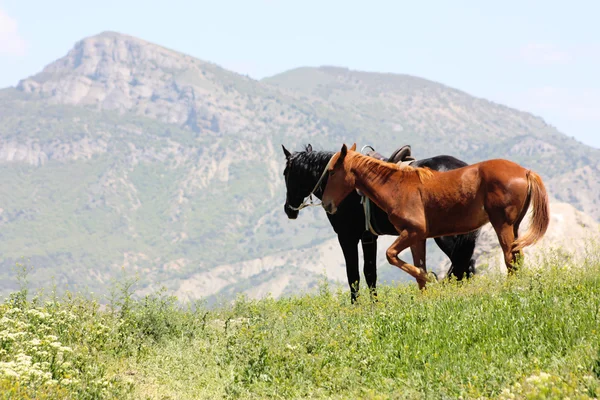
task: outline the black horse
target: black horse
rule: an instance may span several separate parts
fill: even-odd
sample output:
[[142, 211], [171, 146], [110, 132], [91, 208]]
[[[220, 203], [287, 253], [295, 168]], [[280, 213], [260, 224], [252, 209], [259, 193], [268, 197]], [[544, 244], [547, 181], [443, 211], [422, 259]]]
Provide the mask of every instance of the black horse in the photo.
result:
[[[335, 214], [326, 214], [337, 236], [345, 258], [348, 282], [351, 290], [351, 299], [354, 303], [359, 291], [360, 273], [359, 275], [358, 242], [362, 242], [364, 257], [364, 275], [372, 296], [376, 296], [377, 269], [376, 264], [377, 236], [365, 228], [365, 213], [359, 193], [352, 192], [339, 206]], [[287, 191], [284, 209], [289, 219], [296, 219], [299, 213], [298, 208], [314, 188], [313, 195], [321, 199], [327, 180], [326, 175], [317, 187], [315, 187], [334, 152], [320, 151], [313, 151], [310, 143], [304, 151], [291, 153], [282, 145], [286, 160], [286, 166], [283, 174], [285, 179]], [[469, 277], [475, 273], [475, 262], [473, 254], [479, 230], [461, 235], [440, 237], [434, 239], [439, 247], [449, 258], [452, 264], [448, 273], [460, 280], [465, 277]], [[427, 167], [434, 170], [443, 171], [462, 167], [468, 164], [451, 156], [443, 155], [430, 158], [414, 161], [412, 167]], [[397, 231], [389, 221], [385, 212], [372, 203], [371, 208], [371, 225], [378, 235], [397, 235]]]

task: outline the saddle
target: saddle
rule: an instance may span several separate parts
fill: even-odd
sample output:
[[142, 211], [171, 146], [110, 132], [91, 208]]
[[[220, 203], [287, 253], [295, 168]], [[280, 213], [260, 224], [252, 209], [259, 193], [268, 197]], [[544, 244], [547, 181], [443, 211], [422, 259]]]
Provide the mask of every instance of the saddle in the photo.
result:
[[393, 152], [390, 157], [386, 157], [382, 155], [374, 150], [365, 153], [365, 155], [384, 161], [393, 163], [398, 164], [409, 164], [416, 160], [411, 154], [411, 145], [404, 145]]

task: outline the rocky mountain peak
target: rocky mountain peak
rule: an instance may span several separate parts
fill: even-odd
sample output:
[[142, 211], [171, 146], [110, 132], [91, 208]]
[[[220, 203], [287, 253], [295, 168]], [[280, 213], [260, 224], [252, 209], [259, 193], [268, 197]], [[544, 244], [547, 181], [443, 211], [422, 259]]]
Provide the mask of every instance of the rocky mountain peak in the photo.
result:
[[252, 83], [250, 79], [225, 70], [215, 65], [134, 37], [114, 32], [104, 32], [77, 42], [67, 55], [45, 67], [43, 71], [20, 82], [16, 89], [47, 100], [52, 103], [87, 106], [100, 110], [115, 110], [122, 113], [130, 112], [164, 122], [180, 125], [191, 124], [193, 130], [215, 130], [218, 109], [213, 103], [218, 99], [235, 96], [227, 85], [247, 82]]
[[193, 58], [131, 36], [113, 32], [104, 32], [97, 35], [85, 38], [76, 43], [67, 55], [46, 66], [42, 72], [20, 82], [18, 87], [26, 91], [34, 91], [39, 85], [63, 79], [67, 76], [75, 76], [84, 77], [98, 81], [107, 81], [120, 76], [132, 76], [150, 67], [157, 69], [171, 69], [178, 70], [187, 68], [192, 64], [198, 64], [202, 62]]

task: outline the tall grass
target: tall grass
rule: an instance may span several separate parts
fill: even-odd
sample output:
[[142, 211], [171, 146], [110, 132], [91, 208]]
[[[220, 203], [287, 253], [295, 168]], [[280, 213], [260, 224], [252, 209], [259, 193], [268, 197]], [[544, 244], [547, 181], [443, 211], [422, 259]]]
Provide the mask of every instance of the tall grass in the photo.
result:
[[523, 268], [516, 277], [479, 276], [467, 283], [449, 282], [433, 285], [421, 294], [414, 285], [381, 288], [377, 304], [364, 295], [356, 305], [350, 305], [346, 291], [333, 292], [324, 285], [312, 295], [254, 301], [242, 298], [211, 311], [199, 306], [182, 308], [175, 299], [162, 292], [139, 299], [133, 297], [133, 281], [121, 281], [109, 305], [102, 310], [97, 301], [70, 294], [43, 302], [39, 296], [28, 301], [25, 288], [9, 297], [0, 307], [0, 392], [4, 398], [140, 398], [147, 399], [248, 398], [531, 398], [597, 398], [600, 392], [600, 263], [596, 259], [578, 267], [559, 257], [549, 257], [542, 268]]

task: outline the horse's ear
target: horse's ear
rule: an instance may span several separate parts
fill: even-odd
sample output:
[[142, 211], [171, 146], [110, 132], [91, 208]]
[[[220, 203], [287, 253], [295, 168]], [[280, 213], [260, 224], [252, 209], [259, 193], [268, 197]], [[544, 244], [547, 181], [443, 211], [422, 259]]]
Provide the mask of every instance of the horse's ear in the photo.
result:
[[282, 147], [284, 154], [286, 158], [286, 159], [290, 157], [291, 155], [291, 153], [286, 149], [284, 145], [282, 145]]
[[307, 153], [308, 152], [312, 152], [313, 150], [311, 144], [308, 144], [306, 148]]
[[355, 151], [356, 151], [356, 143], [354, 143], [352, 147], [351, 146], [350, 150]]
[[340, 160], [344, 158], [347, 154], [348, 149], [347, 148], [346, 144], [343, 144], [343, 145], [340, 152], [340, 156], [339, 158]]

